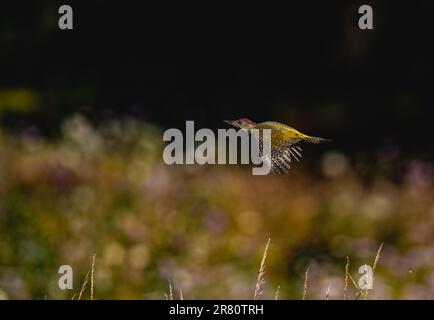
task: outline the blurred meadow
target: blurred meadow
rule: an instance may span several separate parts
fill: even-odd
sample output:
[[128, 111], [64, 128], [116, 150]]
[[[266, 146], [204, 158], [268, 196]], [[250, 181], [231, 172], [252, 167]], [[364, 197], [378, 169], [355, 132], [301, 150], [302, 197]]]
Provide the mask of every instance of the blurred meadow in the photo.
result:
[[[259, 299], [290, 299], [365, 299], [354, 286], [360, 278], [359, 267], [376, 263], [374, 284], [366, 299], [432, 299], [434, 292], [434, 146], [432, 142], [434, 57], [432, 41], [434, 2], [417, 0], [404, 6], [392, 1], [297, 2], [286, 8], [255, 8], [199, 10], [147, 4], [100, 1], [74, 2], [74, 30], [59, 30], [59, 1], [42, 0], [35, 2], [7, 2], [0, 11], [0, 299], [78, 299], [84, 282], [87, 287], [80, 298], [109, 299], [165, 299], [165, 295], [187, 299], [253, 299], [266, 242], [270, 239]], [[223, 121], [244, 117], [260, 122], [270, 120], [285, 123], [309, 134], [334, 140], [330, 145], [303, 145], [303, 161], [295, 164], [287, 176], [252, 176], [249, 165], [166, 165], [163, 161], [162, 131], [171, 128], [185, 129], [185, 120], [194, 120], [196, 128], [228, 128]], [[358, 6], [369, 3], [373, 6], [374, 30], [358, 29]], [[74, 273], [73, 290], [59, 290], [59, 266], [70, 265]]]
[[[368, 296], [373, 299], [430, 299], [434, 289], [434, 203], [431, 164], [414, 159], [402, 164], [403, 178], [399, 183], [388, 178], [387, 167], [399, 161], [399, 152], [393, 148], [386, 148], [379, 154], [375, 178], [363, 181], [364, 160], [351, 159], [342, 151], [324, 148], [315, 161], [317, 165], [310, 169], [302, 162], [296, 165], [287, 176], [252, 176], [248, 166], [221, 165], [217, 166], [168, 166], [163, 163], [161, 133], [157, 127], [129, 119], [105, 122], [96, 128], [82, 115], [76, 115], [63, 122], [60, 140], [50, 142], [29, 130], [16, 137], [3, 133], [0, 138], [0, 296], [11, 299], [70, 299], [80, 288], [95, 252], [95, 299], [163, 299], [170, 280], [176, 298], [181, 288], [185, 299], [250, 299], [253, 293], [262, 253], [269, 237], [271, 242], [267, 258], [262, 298], [272, 299], [278, 286], [280, 299], [301, 299], [306, 270], [309, 266], [307, 299], [324, 299], [330, 285], [328, 299], [343, 299], [346, 257], [350, 259], [349, 272], [356, 283], [359, 279], [358, 268], [364, 264], [372, 265], [380, 244], [384, 243], [375, 274], [374, 290]], [[74, 291], [63, 291], [58, 288], [58, 267], [64, 264], [72, 265], [74, 272]], [[348, 298], [355, 298], [354, 285], [348, 285]]]

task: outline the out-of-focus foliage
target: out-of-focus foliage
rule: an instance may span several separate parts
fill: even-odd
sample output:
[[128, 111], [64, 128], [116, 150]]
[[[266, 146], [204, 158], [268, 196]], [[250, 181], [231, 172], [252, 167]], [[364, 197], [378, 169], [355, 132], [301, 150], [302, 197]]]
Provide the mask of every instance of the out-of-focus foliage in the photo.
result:
[[[348, 158], [344, 153], [330, 149], [317, 159], [318, 171], [311, 173], [302, 161], [286, 176], [252, 176], [250, 168], [238, 166], [168, 166], [163, 163], [161, 134], [157, 128], [130, 120], [108, 122], [94, 128], [84, 117], [76, 116], [64, 123], [62, 137], [55, 142], [39, 137], [35, 129], [28, 129], [19, 136], [0, 135], [0, 298], [70, 298], [78, 292], [91, 263], [92, 255], [96, 252], [95, 275], [95, 298], [162, 299], [170, 280], [177, 296], [180, 288], [185, 298], [252, 298], [263, 247], [270, 236], [271, 243], [266, 264], [266, 281], [263, 298], [272, 298], [278, 285], [281, 299], [301, 298], [305, 269], [309, 266], [308, 298], [323, 298], [330, 284], [330, 299], [341, 299], [343, 295], [346, 255], [350, 258], [350, 273], [356, 282], [359, 278], [358, 269], [364, 263], [372, 265], [380, 243], [384, 242], [370, 298], [430, 298], [434, 289], [434, 203], [431, 164], [417, 160], [402, 162], [402, 179], [395, 183], [383, 171], [401, 162], [393, 147], [379, 154], [377, 174], [369, 181], [362, 179], [363, 159]], [[58, 267], [65, 264], [72, 265], [74, 272], [74, 291], [63, 291], [58, 288]], [[355, 291], [350, 283], [349, 297], [353, 299]]]
[[31, 90], [27, 89], [0, 89], [0, 112], [6, 110], [17, 112], [23, 112], [30, 111], [37, 107], [39, 103], [39, 99], [37, 93]]

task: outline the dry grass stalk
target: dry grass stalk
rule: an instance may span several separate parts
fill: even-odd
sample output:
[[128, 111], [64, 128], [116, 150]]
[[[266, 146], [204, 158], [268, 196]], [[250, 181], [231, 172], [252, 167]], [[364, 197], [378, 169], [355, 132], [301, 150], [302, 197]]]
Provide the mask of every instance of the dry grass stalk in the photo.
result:
[[168, 280], [169, 288], [169, 294], [165, 294], [166, 300], [174, 300], [173, 294], [172, 285], [170, 280]]
[[305, 278], [303, 288], [303, 295], [302, 299], [305, 300], [307, 296], [308, 282], [309, 266], [308, 266], [305, 273]]
[[344, 295], [343, 299], [346, 300], [347, 300], [348, 281], [349, 277], [349, 265], [350, 261], [348, 255], [346, 258], [345, 274], [344, 285]]
[[373, 267], [374, 272], [375, 270], [379, 260], [381, 251], [383, 246], [383, 244], [382, 242], [377, 252], [374, 262]]
[[93, 300], [94, 292], [94, 272], [95, 262], [96, 254], [95, 252], [92, 258], [91, 273], [90, 282], [91, 280], [90, 291], [90, 299]]
[[90, 273], [90, 270], [89, 270], [86, 275], [85, 280], [84, 280], [80, 291], [78, 296], [77, 300], [81, 300], [83, 293], [85, 292], [89, 277]]
[[279, 300], [280, 288], [280, 286], [278, 286], [275, 293], [275, 297], [274, 300]]
[[179, 290], [180, 300], [184, 300], [183, 295], [182, 289], [180, 288]]
[[325, 300], [329, 300], [329, 297], [331, 289], [331, 284], [329, 284], [325, 294]]
[[265, 274], [265, 263], [267, 255], [270, 242], [271, 239], [269, 238], [266, 245], [262, 258], [260, 267], [257, 279], [254, 293], [253, 298], [253, 300], [257, 300], [262, 293], [262, 289], [261, 291], [262, 286], [265, 282], [264, 276]]
[[[81, 300], [84, 293], [87, 287], [87, 285], [89, 281], [89, 276], [90, 278], [90, 299], [93, 300], [94, 292], [94, 271], [95, 263], [96, 253], [95, 253], [92, 258], [92, 262], [90, 270], [87, 273], [80, 290], [77, 300]], [[76, 295], [75, 293], [72, 298], [72, 301]]]
[[[374, 281], [374, 276], [376, 267], [378, 263], [380, 256], [381, 251], [383, 246], [383, 243], [381, 243], [376, 255], [373, 265], [372, 272], [373, 270], [372, 279], [372, 285]], [[364, 300], [367, 300], [368, 294], [368, 286], [365, 290], [364, 296]]]
[[355, 296], [355, 300], [357, 300], [362, 294], [363, 296], [363, 292], [362, 291], [357, 284], [354, 279], [351, 275], [351, 274], [348, 273], [348, 276], [351, 281], [351, 282], [356, 290], [357, 290], [357, 292]]

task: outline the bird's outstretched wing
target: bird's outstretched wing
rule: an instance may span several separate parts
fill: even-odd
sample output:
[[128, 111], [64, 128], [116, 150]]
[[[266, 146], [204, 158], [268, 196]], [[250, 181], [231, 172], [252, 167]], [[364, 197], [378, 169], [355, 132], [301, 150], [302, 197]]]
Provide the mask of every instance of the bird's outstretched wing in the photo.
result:
[[276, 149], [272, 149], [271, 153], [262, 155], [263, 161], [271, 166], [271, 172], [278, 174], [284, 174], [288, 173], [291, 167], [291, 163], [293, 159], [299, 162], [302, 157], [301, 151], [302, 151], [301, 147], [294, 145], [283, 147]]
[[291, 163], [294, 159], [299, 162], [302, 157], [302, 151], [301, 147], [297, 145], [302, 139], [287, 139], [284, 141], [280, 140], [277, 136], [280, 132], [272, 130], [272, 136], [271, 151], [267, 154], [263, 154], [263, 137], [261, 133], [258, 138], [259, 150], [259, 154], [262, 159], [266, 165], [270, 165], [272, 173], [281, 174], [287, 174], [291, 167]]
[[261, 131], [259, 134], [259, 153], [265, 164], [269, 164], [273, 173], [282, 174], [286, 174], [291, 167], [291, 163], [294, 158], [298, 162], [302, 157], [301, 148], [298, 144], [302, 142], [306, 142], [316, 144], [330, 142], [330, 140], [311, 136], [304, 134], [288, 126], [274, 122], [265, 122], [254, 126], [258, 129], [271, 129], [271, 153], [262, 155], [263, 149], [263, 135]]

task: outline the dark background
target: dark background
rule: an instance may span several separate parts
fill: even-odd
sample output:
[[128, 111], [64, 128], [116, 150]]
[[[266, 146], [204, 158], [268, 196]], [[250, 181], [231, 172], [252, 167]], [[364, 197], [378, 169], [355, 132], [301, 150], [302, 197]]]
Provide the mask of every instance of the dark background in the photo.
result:
[[[0, 14], [0, 89], [7, 95], [8, 91], [25, 88], [36, 97], [30, 107], [0, 99], [1, 125], [15, 131], [33, 127], [44, 134], [56, 136], [60, 124], [65, 117], [80, 112], [96, 123], [108, 118], [130, 116], [157, 124], [162, 127], [183, 126], [185, 120], [195, 120], [198, 127], [223, 127], [221, 120], [244, 117], [257, 121], [274, 120], [284, 122], [308, 133], [333, 138], [337, 144], [350, 152], [362, 149], [368, 150], [389, 143], [396, 143], [408, 154], [424, 157], [432, 157], [431, 129], [433, 117], [432, 74], [432, 19], [434, 4], [429, 1], [402, 3], [383, 1], [292, 2], [287, 6], [243, 5], [200, 4], [192, 5], [162, 3], [158, 6], [131, 2], [86, 1], [78, 2], [35, 1], [4, 5]], [[61, 31], [57, 25], [59, 4], [70, 4], [74, 11], [74, 30]], [[363, 4], [371, 4], [374, 12], [374, 31], [358, 30], [358, 7]]]
[[[325, 299], [329, 287], [331, 299], [345, 299], [347, 271], [357, 282], [360, 266], [381, 258], [375, 271], [375, 287], [368, 299], [432, 299], [434, 290], [434, 150], [432, 142], [433, 98], [432, 28], [434, 2], [358, 1], [287, 2], [286, 6], [259, 4], [208, 3], [185, 4], [108, 1], [40, 1], [10, 1], [0, 5], [0, 299], [75, 299], [95, 260], [95, 299], [163, 299], [170, 282], [176, 299], [182, 290], [186, 299], [243, 299], [253, 297], [263, 250], [270, 237], [263, 298], [272, 300], [279, 286], [282, 299], [301, 299], [304, 295], [306, 272], [309, 267], [307, 299]], [[177, 127], [183, 129], [186, 120], [195, 120], [196, 127], [228, 128], [221, 120], [245, 117], [258, 121], [273, 120], [286, 123], [308, 134], [333, 139], [333, 144], [303, 146], [303, 161], [293, 164], [289, 175], [252, 176], [250, 166], [168, 166], [162, 160], [162, 128]], [[358, 6], [369, 3], [374, 9], [374, 31], [358, 30]], [[58, 286], [58, 266], [66, 264], [74, 268], [74, 291], [62, 291]], [[74, 11], [74, 31], [58, 29], [59, 5], [70, 4]], [[348, 298], [368, 298], [349, 282]], [[82, 298], [92, 298], [91, 283]]]

